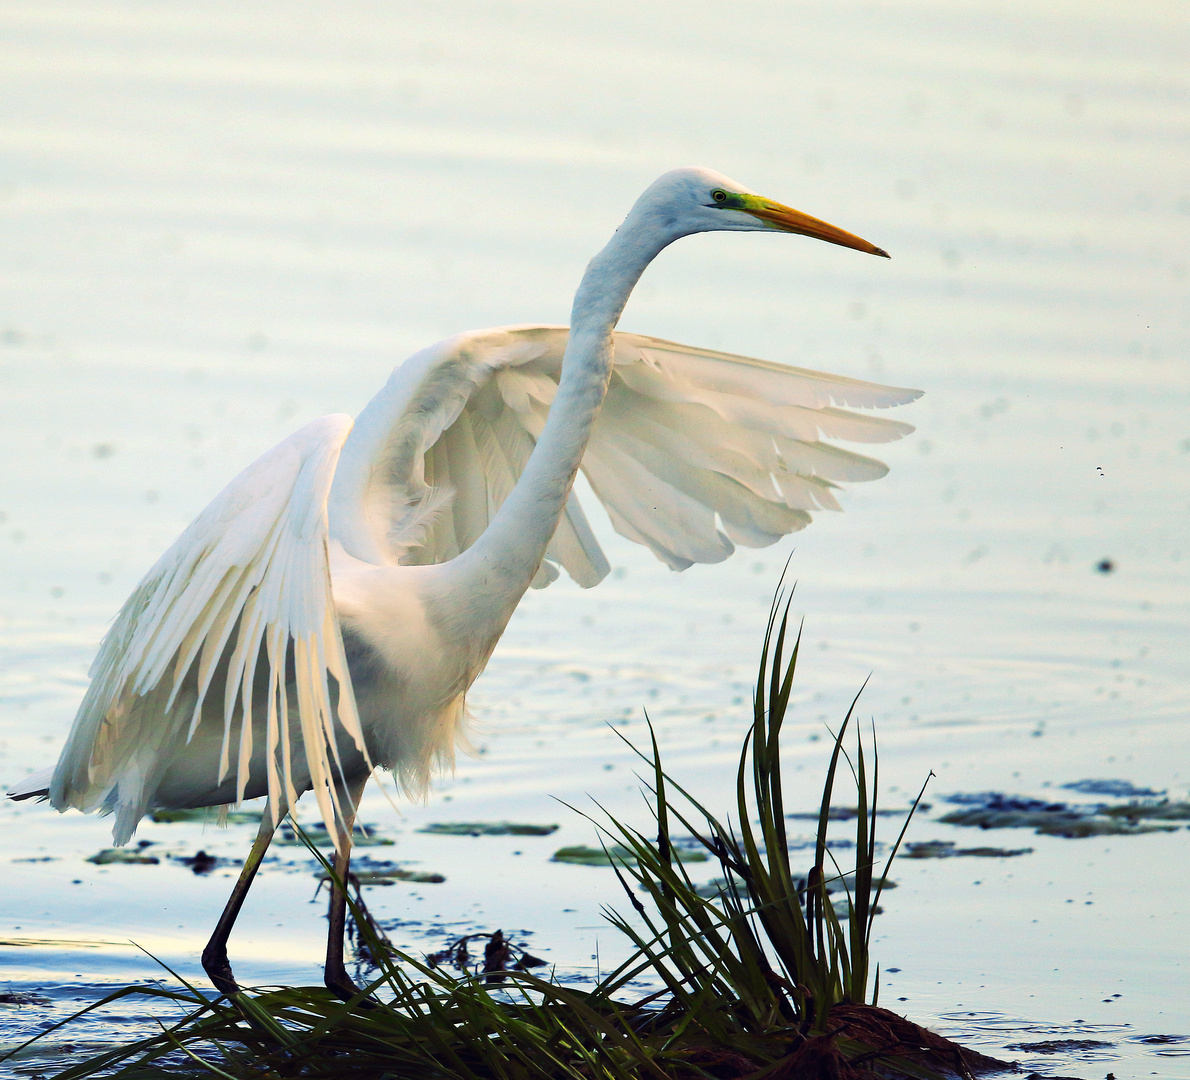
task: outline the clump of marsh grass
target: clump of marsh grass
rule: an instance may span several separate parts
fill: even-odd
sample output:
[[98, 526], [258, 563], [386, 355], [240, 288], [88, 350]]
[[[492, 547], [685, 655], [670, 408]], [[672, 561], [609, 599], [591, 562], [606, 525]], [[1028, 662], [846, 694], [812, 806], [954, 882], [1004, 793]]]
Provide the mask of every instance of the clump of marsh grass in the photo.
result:
[[[320, 986], [264, 990], [215, 999], [175, 975], [180, 989], [137, 986], [119, 990], [83, 1012], [136, 993], [170, 1000], [187, 1011], [181, 1020], [138, 1042], [105, 1050], [58, 1073], [59, 1080], [111, 1075], [129, 1080], [206, 1075], [233, 1078], [327, 1077], [378, 1080], [408, 1076], [464, 1080], [734, 1080], [797, 1080], [961, 1076], [1003, 1065], [957, 1047], [876, 1006], [879, 976], [870, 959], [871, 930], [884, 880], [908, 825], [908, 816], [880, 875], [875, 874], [876, 753], [857, 736], [853, 755], [844, 750], [855, 702], [838, 730], [822, 794], [812, 866], [803, 878], [789, 863], [779, 741], [792, 690], [801, 632], [790, 642], [788, 601], [778, 597], [770, 615], [754, 698], [754, 719], [737, 770], [735, 822], [724, 824], [665, 772], [654, 737], [646, 754], [656, 839], [607, 815], [597, 823], [606, 846], [626, 849], [634, 858], [611, 860], [637, 917], [607, 916], [635, 944], [635, 955], [588, 991], [534, 975], [523, 962], [455, 972], [395, 949], [367, 915], [358, 894], [350, 901], [359, 950], [371, 960], [372, 978], [356, 999], [345, 1003]], [[847, 871], [836, 864], [826, 834], [840, 762], [848, 766], [857, 800], [855, 865]], [[695, 885], [673, 844], [675, 822], [719, 862], [723, 877], [717, 893]], [[663, 988], [645, 997], [628, 998], [634, 980], [644, 976]], [[827, 892], [834, 881], [846, 889], [845, 914], [837, 914]], [[331, 870], [311, 842], [307, 847]]]
[[[807, 1035], [825, 1032], [834, 1005], [870, 1003], [877, 1004], [879, 972], [871, 973], [870, 946], [873, 923], [889, 869], [922, 794], [918, 794], [880, 874], [876, 874], [877, 759], [873, 748], [871, 776], [862, 739], [856, 739], [854, 757], [848, 755], [843, 744], [855, 710], [855, 700], [838, 729], [821, 797], [812, 868], [805, 876], [796, 874], [790, 862], [781, 777], [780, 735], [789, 704], [800, 644], [800, 630], [788, 652], [788, 602], [782, 609], [777, 601], [770, 616], [755, 694], [753, 723], [741, 753], [736, 780], [736, 825], [725, 825], [663, 771], [655, 738], [651, 755], [641, 755], [652, 769], [652, 805], [656, 819], [657, 842], [611, 818], [601, 828], [608, 840], [628, 849], [635, 856], [615, 868], [647, 934], [613, 912], [608, 917], [636, 945], [639, 957], [635, 969], [665, 980], [670, 1007], [699, 1015], [702, 1001], [731, 1002], [731, 1027], [746, 1032], [767, 1030], [779, 1019]], [[854, 868], [849, 872], [838, 866], [827, 837], [836, 778], [841, 760], [849, 766], [857, 796]], [[670, 822], [677, 822], [719, 861], [723, 874], [718, 895], [706, 897], [673, 853]], [[827, 894], [836, 883], [846, 891], [845, 914], [840, 918]], [[650, 896], [653, 912], [636, 898], [639, 891]]]

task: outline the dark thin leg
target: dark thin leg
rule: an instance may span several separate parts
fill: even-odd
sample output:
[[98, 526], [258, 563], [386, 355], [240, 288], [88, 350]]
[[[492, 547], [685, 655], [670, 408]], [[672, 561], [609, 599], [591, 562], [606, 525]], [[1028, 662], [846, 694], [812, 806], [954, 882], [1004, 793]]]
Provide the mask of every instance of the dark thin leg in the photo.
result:
[[345, 1001], [359, 995], [360, 990], [347, 974], [344, 963], [344, 947], [346, 904], [346, 887], [349, 870], [353, 828], [357, 807], [368, 778], [367, 774], [351, 782], [346, 791], [340, 788], [340, 804], [344, 816], [336, 822], [339, 841], [339, 848], [332, 863], [338, 881], [343, 883], [344, 889], [333, 881], [328, 916], [328, 942], [324, 977], [325, 985]]
[[[266, 804], [262, 816], [259, 831], [239, 877], [213, 933], [202, 954], [202, 965], [218, 991], [229, 996], [241, 990], [234, 978], [227, 954], [227, 941], [257, 871], [263, 859], [275, 831], [271, 806]], [[287, 808], [282, 807], [278, 820], [284, 817]]]

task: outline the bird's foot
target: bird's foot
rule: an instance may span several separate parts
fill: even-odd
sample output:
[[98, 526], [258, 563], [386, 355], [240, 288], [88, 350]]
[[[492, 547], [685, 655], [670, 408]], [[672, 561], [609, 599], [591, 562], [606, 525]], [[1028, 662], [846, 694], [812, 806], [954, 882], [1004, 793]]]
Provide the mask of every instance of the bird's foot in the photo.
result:
[[345, 969], [341, 968], [337, 972], [327, 969], [324, 976], [325, 985], [333, 993], [344, 1001], [351, 1001], [358, 998], [358, 1005], [362, 1008], [367, 1009], [376, 1008], [380, 1004], [376, 999], [364, 992], [347, 974]]
[[239, 993], [241, 989], [235, 979], [225, 950], [213, 950], [209, 947], [202, 953], [202, 962], [204, 969], [215, 987], [220, 993], [230, 997], [233, 994]]

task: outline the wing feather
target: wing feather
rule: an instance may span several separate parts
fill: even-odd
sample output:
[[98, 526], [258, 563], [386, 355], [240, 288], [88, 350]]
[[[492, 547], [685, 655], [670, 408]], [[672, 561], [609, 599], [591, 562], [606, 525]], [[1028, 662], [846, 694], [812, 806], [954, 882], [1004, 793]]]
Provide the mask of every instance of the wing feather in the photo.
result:
[[[920, 392], [688, 346], [641, 335], [616, 332], [614, 367], [604, 407], [596, 423], [581, 467], [618, 532], [647, 546], [672, 568], [727, 558], [736, 543], [760, 547], [807, 525], [814, 510], [838, 509], [837, 484], [877, 479], [888, 471], [884, 464], [833, 442], [876, 443], [899, 440], [913, 430], [907, 423], [849, 410], [886, 408], [915, 400]], [[513, 489], [545, 424], [558, 385], [567, 337], [565, 327], [525, 326], [476, 332], [448, 340], [410, 359], [362, 414], [347, 445], [331, 498], [331, 530], [351, 555], [376, 562], [430, 563], [444, 560], [472, 545]], [[584, 588], [597, 583], [610, 568], [573, 492], [535, 585], [547, 584], [560, 564]], [[415, 537], [407, 524], [435, 488], [452, 506]], [[362, 503], [381, 519], [380, 525], [356, 508]]]
[[696, 562], [715, 563], [727, 558], [733, 551], [731, 543], [717, 528], [713, 508], [650, 470], [635, 452], [639, 447], [626, 447], [601, 432], [592, 436], [583, 465], [594, 491], [608, 509], [614, 523], [619, 521], [628, 531], [617, 525], [617, 530], [648, 547], [671, 568], [684, 569]]
[[435, 450], [441, 447], [449, 457], [451, 486], [454, 494], [451, 506], [454, 532], [460, 551], [470, 547], [487, 528], [489, 500], [487, 478], [482, 466], [470, 415], [464, 412], [444, 435]]
[[[197, 782], [215, 792], [232, 770], [232, 745], [236, 745], [236, 799], [244, 797], [253, 745], [254, 695], [264, 689], [267, 785], [275, 815], [301, 793], [290, 726], [290, 664], [306, 775], [328, 823], [339, 811], [335, 772], [342, 770], [337, 734], [344, 731], [367, 757], [332, 599], [327, 550], [326, 500], [341, 448], [351, 428], [350, 417], [328, 416], [307, 425], [249, 466], [199, 515], [142, 580], [106, 636], [92, 669], [92, 680], [49, 786], [54, 806], [114, 810], [116, 843], [125, 843], [153, 799], [156, 788], [174, 756], [207, 717], [223, 726], [222, 746], [216, 774]], [[205, 709], [211, 689], [223, 679], [220, 717]], [[262, 688], [257, 681], [262, 659], [267, 667]]]
[[834, 405], [868, 408], [880, 408], [909, 403], [922, 395], [920, 391], [890, 387], [828, 373], [778, 364], [768, 361], [683, 345], [647, 336], [619, 332], [616, 336], [617, 357], [630, 353], [643, 362], [647, 369], [676, 383], [733, 396], [748, 398], [756, 396], [758, 388], [764, 387], [766, 400], [774, 403], [819, 408]]

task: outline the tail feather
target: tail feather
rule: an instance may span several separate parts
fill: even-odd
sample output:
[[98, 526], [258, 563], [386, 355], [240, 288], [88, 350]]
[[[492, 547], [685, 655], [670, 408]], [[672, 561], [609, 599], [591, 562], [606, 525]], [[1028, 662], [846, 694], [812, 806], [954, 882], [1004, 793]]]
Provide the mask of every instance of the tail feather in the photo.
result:
[[33, 773], [12, 787], [7, 793], [8, 797], [16, 801], [21, 801], [34, 798], [44, 802], [49, 796], [49, 785], [54, 772], [54, 766]]

